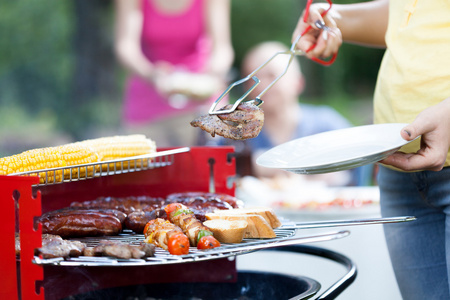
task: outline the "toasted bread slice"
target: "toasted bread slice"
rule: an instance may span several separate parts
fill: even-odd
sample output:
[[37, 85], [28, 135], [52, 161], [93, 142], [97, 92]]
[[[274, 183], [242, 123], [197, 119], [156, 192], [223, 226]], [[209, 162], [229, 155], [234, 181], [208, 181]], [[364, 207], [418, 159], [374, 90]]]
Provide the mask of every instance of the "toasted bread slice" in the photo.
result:
[[272, 238], [277, 237], [273, 229], [269, 223], [262, 216], [258, 214], [233, 214], [232, 210], [228, 210], [229, 214], [220, 213], [222, 214], [211, 213], [207, 213], [205, 217], [209, 220], [215, 220], [219, 219], [235, 221], [238, 220], [245, 220], [248, 224], [244, 234], [244, 238]]
[[202, 223], [212, 231], [214, 236], [219, 242], [224, 243], [238, 243], [242, 242], [246, 230], [248, 225], [247, 221], [243, 220], [234, 220], [217, 219], [213, 220], [208, 220]]
[[216, 210], [215, 213], [218, 214], [227, 214], [225, 215], [234, 214], [256, 214], [260, 215], [270, 224], [272, 228], [277, 228], [281, 226], [282, 225], [280, 221], [272, 209], [267, 207], [246, 207], [244, 208], [240, 208], [229, 210]]

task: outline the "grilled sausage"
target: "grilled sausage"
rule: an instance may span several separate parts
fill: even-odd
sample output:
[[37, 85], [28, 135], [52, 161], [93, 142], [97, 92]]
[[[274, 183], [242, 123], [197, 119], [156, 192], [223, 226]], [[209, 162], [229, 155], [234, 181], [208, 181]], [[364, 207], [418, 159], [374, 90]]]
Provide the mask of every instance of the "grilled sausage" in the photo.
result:
[[42, 232], [50, 234], [58, 235], [65, 238], [70, 237], [95, 236], [116, 235], [122, 231], [122, 220], [125, 220], [126, 215], [118, 211], [107, 209], [81, 209], [67, 208], [64, 209], [53, 211], [43, 214], [38, 221], [42, 226]]
[[212, 212], [216, 209], [226, 209], [237, 208], [243, 205], [242, 204], [241, 201], [234, 197], [226, 194], [218, 193], [196, 192], [185, 192], [183, 193], [174, 193], [167, 196], [166, 200], [166, 204], [175, 203], [180, 203], [190, 208], [195, 208], [203, 210], [208, 212]]
[[70, 205], [73, 207], [82, 207], [94, 209], [95, 208], [106, 208], [118, 210], [128, 214], [135, 211], [146, 210], [150, 211], [163, 205], [165, 199], [157, 197], [141, 196], [136, 197], [132, 196], [128, 197], [100, 197], [95, 200], [86, 201], [82, 202], [74, 202]]

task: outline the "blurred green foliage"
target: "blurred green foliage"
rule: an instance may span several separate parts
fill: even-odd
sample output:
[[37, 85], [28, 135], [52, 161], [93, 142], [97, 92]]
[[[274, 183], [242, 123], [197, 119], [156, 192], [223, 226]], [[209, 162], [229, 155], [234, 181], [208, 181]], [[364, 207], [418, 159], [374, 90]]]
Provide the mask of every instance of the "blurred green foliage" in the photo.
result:
[[73, 69], [73, 63], [70, 39], [68, 39], [72, 32], [72, 20], [70, 10], [70, 2], [62, 1], [43, 0], [38, 2], [26, 1], [2, 1], [0, 5], [1, 12], [0, 19], [1, 36], [0, 43], [0, 99], [2, 107], [14, 104], [20, 106], [29, 113], [48, 108], [56, 112], [64, 108], [64, 102], [54, 100], [67, 98], [68, 87]]
[[[37, 1], [0, 1], [0, 155], [7, 155], [34, 147], [48, 146], [62, 142], [104, 134], [120, 132], [120, 114], [124, 71], [117, 63], [113, 55], [113, 28], [114, 6], [112, 0], [41, 0]], [[356, 123], [367, 121], [369, 117], [355, 116], [352, 110], [359, 100], [370, 100], [383, 50], [377, 49], [366, 49], [353, 45], [343, 45], [336, 62], [332, 67], [324, 67], [301, 57], [302, 69], [306, 76], [307, 86], [302, 101], [331, 104]], [[292, 32], [305, 4], [305, 0], [232, 0], [232, 38], [235, 51], [235, 69], [238, 69], [244, 53], [256, 43], [267, 40], [277, 40], [290, 45]], [[352, 1], [345, 0], [338, 3], [347, 3]]]

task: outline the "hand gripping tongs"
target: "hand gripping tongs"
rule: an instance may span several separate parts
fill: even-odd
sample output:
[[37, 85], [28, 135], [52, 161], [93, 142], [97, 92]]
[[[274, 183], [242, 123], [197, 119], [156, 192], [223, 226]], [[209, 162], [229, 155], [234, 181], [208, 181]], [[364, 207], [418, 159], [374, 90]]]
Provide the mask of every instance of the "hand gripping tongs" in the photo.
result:
[[[234, 112], [241, 102], [250, 102], [258, 106], [262, 105], [264, 101], [260, 99], [281, 77], [285, 75], [291, 63], [296, 55], [304, 55], [313, 49], [317, 45], [312, 45], [307, 51], [295, 50], [296, 46], [302, 36], [312, 29], [311, 24], [300, 34], [296, 37], [289, 50], [277, 52], [252, 72], [246, 76], [246, 77], [232, 83], [228, 87], [211, 106], [208, 113], [212, 115], [223, 114]], [[262, 92], [253, 99], [249, 100], [245, 100], [247, 97], [255, 88], [260, 82], [256, 74], [270, 62], [279, 55], [289, 55], [289, 59], [282, 73], [278, 76], [269, 84], [266, 87]], [[233, 88], [246, 82], [253, 79], [254, 83], [229, 109], [222, 109], [216, 110], [218, 103], [227, 96]], [[326, 66], [330, 65], [335, 61], [337, 54], [335, 54], [328, 60], [323, 60], [316, 58], [312, 58], [312, 60]], [[306, 6], [304, 17], [303, 17], [306, 24], [309, 14], [309, 9], [313, 0], [308, 0]], [[329, 28], [320, 22], [316, 22], [315, 24], [317, 28], [327, 31]], [[321, 13], [322, 17], [326, 15], [331, 8], [332, 4], [332, 0], [327, 0], [329, 7]]]

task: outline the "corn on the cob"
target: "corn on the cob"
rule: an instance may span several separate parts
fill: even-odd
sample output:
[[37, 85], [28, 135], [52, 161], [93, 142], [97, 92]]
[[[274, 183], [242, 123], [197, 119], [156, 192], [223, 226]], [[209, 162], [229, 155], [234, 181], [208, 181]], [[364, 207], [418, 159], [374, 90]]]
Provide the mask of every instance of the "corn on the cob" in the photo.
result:
[[95, 139], [86, 140], [78, 143], [92, 147], [99, 155], [100, 160], [103, 161], [118, 159], [128, 157], [150, 153], [156, 152], [156, 147], [155, 142], [147, 138], [143, 135], [136, 134], [134, 135], [120, 136], [106, 137]]
[[[127, 136], [116, 136], [87, 140], [55, 147], [40, 148], [27, 151], [16, 155], [0, 158], [0, 175], [5, 175], [22, 172], [34, 171], [52, 168], [59, 168], [86, 164], [123, 158], [157, 152], [155, 142], [147, 138], [143, 135], [129, 135]], [[72, 178], [88, 176], [92, 176], [94, 172], [94, 166], [89, 166], [85, 167], [64, 169], [64, 175], [62, 170], [43, 172], [39, 172], [40, 183], [47, 183], [60, 182], [65, 178]], [[124, 163], [117, 163], [116, 167], [129, 167], [125, 161]], [[136, 165], [140, 166], [142, 161], [138, 161]], [[148, 164], [148, 160], [144, 160], [144, 165]], [[134, 167], [134, 161], [129, 164]], [[112, 162], [109, 167], [115, 167]], [[97, 166], [95, 171], [99, 171], [99, 166]], [[107, 169], [106, 163], [102, 168]]]
[[[1, 175], [45, 169], [63, 167], [67, 166], [66, 162], [59, 151], [53, 147], [46, 148], [43, 148], [26, 151], [22, 153], [0, 159]], [[45, 173], [39, 173], [41, 183], [46, 182], [58, 182], [62, 180], [62, 170], [48, 172], [47, 177]]]
[[[155, 142], [145, 137], [145, 135], [135, 134], [134, 135], [120, 136], [106, 137], [95, 139], [86, 140], [79, 143], [93, 148], [99, 155], [100, 161], [106, 161], [147, 154], [156, 152], [156, 146]], [[116, 163], [116, 168], [128, 167], [128, 162]], [[104, 164], [102, 169], [105, 171], [108, 165]], [[114, 163], [109, 164], [109, 168], [114, 168]], [[137, 161], [137, 166], [141, 167], [141, 161]], [[129, 166], [134, 168], [134, 162], [132, 161]], [[147, 159], [142, 164], [147, 167]]]
[[[66, 163], [67, 166], [73, 166], [94, 163], [99, 161], [99, 155], [95, 152], [93, 148], [87, 146], [75, 143], [65, 145], [59, 146], [58, 145], [57, 149]], [[73, 168], [69, 168], [64, 170], [64, 174], [65, 178], [72, 178], [88, 176], [93, 176], [94, 172], [94, 166], [86, 166], [88, 167]]]

